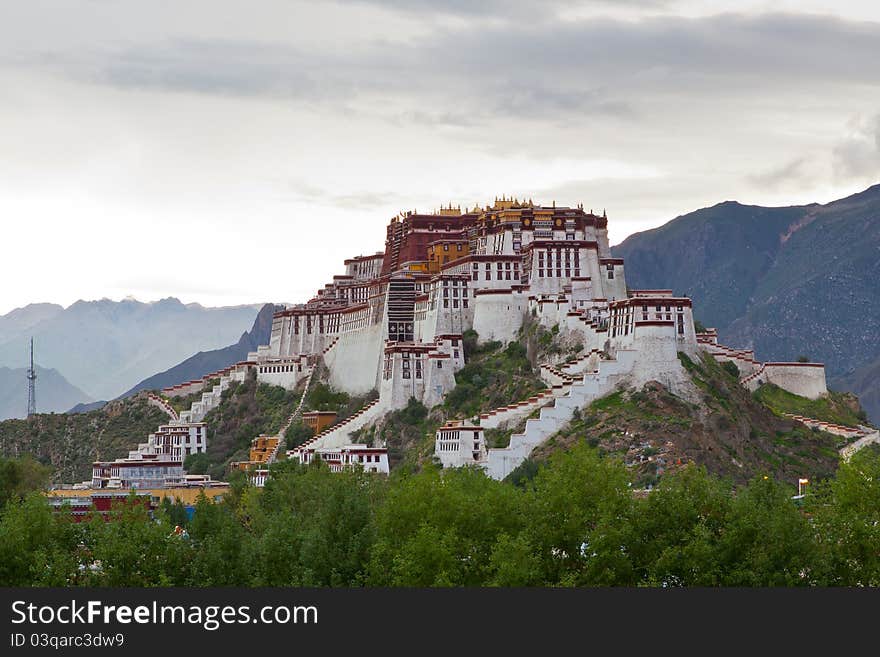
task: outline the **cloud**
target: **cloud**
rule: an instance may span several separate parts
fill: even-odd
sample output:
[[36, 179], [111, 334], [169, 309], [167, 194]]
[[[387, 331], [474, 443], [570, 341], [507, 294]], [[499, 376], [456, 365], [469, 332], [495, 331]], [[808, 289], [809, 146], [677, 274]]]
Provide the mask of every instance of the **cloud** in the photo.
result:
[[[31, 60], [32, 66], [50, 67], [60, 73], [123, 88], [147, 87], [175, 92], [266, 97], [325, 104], [325, 109], [382, 113], [395, 120], [462, 126], [490, 117], [504, 116], [533, 120], [602, 116], [626, 120], [649, 112], [654, 97], [678, 93], [683, 103], [689, 98], [745, 97], [812, 85], [880, 82], [880, 73], [873, 63], [880, 60], [880, 24], [859, 23], [824, 17], [783, 14], [752, 17], [732, 14], [704, 18], [652, 17], [634, 21], [599, 19], [441, 30], [400, 44], [375, 39], [339, 48], [303, 48], [295, 44], [191, 38], [97, 47], [80, 52], [45, 52]], [[453, 9], [482, 3], [445, 3]], [[428, 3], [389, 3], [418, 7]]]
[[841, 179], [869, 179], [875, 182], [880, 176], [880, 113], [868, 118], [860, 118], [852, 121], [850, 134], [846, 137], [834, 148], [833, 155], [834, 172]]
[[775, 189], [791, 183], [801, 183], [814, 177], [809, 169], [810, 160], [805, 155], [788, 161], [780, 166], [745, 176], [747, 181], [756, 186], [762, 188]]
[[353, 0], [354, 2], [379, 8], [416, 14], [443, 15], [470, 17], [490, 17], [500, 19], [525, 16], [546, 15], [565, 9], [593, 9], [606, 10], [612, 8], [634, 8], [655, 9], [671, 4], [673, 0], [491, 0]]

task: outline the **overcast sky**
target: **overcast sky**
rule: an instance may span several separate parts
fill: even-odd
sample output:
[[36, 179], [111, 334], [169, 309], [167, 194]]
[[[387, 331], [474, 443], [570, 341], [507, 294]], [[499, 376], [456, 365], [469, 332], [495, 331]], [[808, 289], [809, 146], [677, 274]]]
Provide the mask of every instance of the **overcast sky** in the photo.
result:
[[471, 206], [505, 194], [608, 211], [612, 241], [722, 200], [771, 205], [830, 201], [880, 181], [880, 2], [795, 1], [555, 0], [367, 0], [340, 2], [277, 0], [3, 0], [0, 11], [0, 314], [31, 302], [126, 297], [153, 300], [171, 295], [212, 306], [261, 301], [303, 301], [342, 267], [342, 258], [383, 249], [385, 224], [400, 209], [430, 210], [448, 202]]

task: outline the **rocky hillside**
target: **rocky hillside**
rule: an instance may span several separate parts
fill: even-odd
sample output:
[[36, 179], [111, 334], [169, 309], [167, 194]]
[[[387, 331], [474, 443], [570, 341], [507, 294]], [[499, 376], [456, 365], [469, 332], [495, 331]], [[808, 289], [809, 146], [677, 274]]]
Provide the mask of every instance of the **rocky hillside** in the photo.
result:
[[[847, 443], [846, 439], [810, 429], [782, 417], [780, 413], [795, 410], [786, 404], [799, 403], [797, 409], [814, 417], [822, 416], [831, 421], [856, 422], [859, 411], [858, 404], [852, 396], [836, 395], [832, 399], [814, 402], [783, 392], [780, 396], [767, 392], [778, 413], [762, 401], [762, 395], [750, 393], [738, 383], [737, 377], [707, 356], [694, 362], [682, 354], [682, 359], [700, 393], [699, 402], [690, 402], [675, 396], [658, 383], [650, 383], [640, 390], [620, 391], [596, 401], [565, 428], [534, 452], [532, 460], [539, 463], [551, 454], [583, 441], [604, 451], [621, 456], [630, 469], [634, 485], [640, 487], [653, 486], [661, 475], [676, 470], [689, 463], [705, 466], [709, 472], [742, 483], [765, 473], [781, 481], [794, 482], [802, 476], [817, 480], [834, 474], [838, 464], [838, 450]], [[535, 466], [527, 463], [521, 473]]]
[[721, 340], [733, 346], [754, 347], [762, 359], [791, 361], [802, 355], [826, 363], [831, 384], [863, 396], [870, 415], [880, 420], [880, 404], [871, 393], [879, 388], [880, 343], [876, 328], [880, 322], [880, 290], [875, 283], [880, 275], [880, 184], [861, 193], [827, 204], [772, 208], [744, 205], [730, 201], [681, 216], [659, 228], [633, 235], [614, 248], [615, 255], [625, 258], [629, 287], [668, 287], [693, 297], [696, 317], [705, 325], [718, 327]]
[[109, 459], [125, 456], [161, 424], [167, 421], [167, 416], [155, 407], [148, 405], [144, 397], [138, 396], [127, 400], [111, 402], [99, 410], [76, 414], [38, 414], [27, 420], [8, 420], [0, 422], [0, 456], [11, 457], [30, 455], [54, 469], [53, 482], [68, 483], [82, 481], [91, 477], [91, 463], [98, 458]]

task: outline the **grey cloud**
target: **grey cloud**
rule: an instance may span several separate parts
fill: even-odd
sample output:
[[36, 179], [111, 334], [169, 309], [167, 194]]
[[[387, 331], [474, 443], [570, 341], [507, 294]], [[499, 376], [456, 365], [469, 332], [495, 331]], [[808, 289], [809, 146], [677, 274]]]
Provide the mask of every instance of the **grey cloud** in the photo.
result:
[[404, 203], [406, 197], [394, 192], [360, 192], [345, 194], [341, 194], [313, 185], [301, 180], [292, 180], [287, 182], [287, 186], [296, 198], [305, 202], [320, 205], [343, 208], [354, 209], [375, 208]]
[[93, 78], [115, 86], [143, 86], [201, 93], [279, 96], [310, 101], [329, 101], [334, 110], [355, 108], [398, 121], [462, 126], [492, 115], [557, 121], [585, 116], [633, 118], [650, 111], [651, 97], [678, 94], [683, 103], [689, 98], [781, 94], [787, 89], [860, 82], [880, 83], [880, 24], [856, 23], [825, 17], [785, 14], [748, 17], [733, 14], [697, 19], [660, 17], [631, 21], [606, 19], [445, 30], [405, 43], [360, 42], [357, 47], [302, 51], [294, 45], [270, 45], [250, 41], [180, 40], [133, 45], [116, 51], [94, 50], [88, 53], [55, 53], [51, 61], [67, 75]]
[[602, 9], [626, 7], [653, 9], [671, 4], [672, 0], [349, 0], [351, 4], [359, 4], [416, 14], [448, 15], [469, 17], [486, 16], [502, 19], [527, 15], [533, 16], [571, 8], [591, 8]]
[[833, 152], [834, 172], [840, 178], [847, 179], [880, 178], [880, 112], [869, 119], [858, 123], [852, 134], [840, 142]]
[[808, 170], [809, 160], [807, 157], [798, 157], [780, 166], [746, 176], [746, 180], [750, 183], [758, 187], [770, 189], [775, 189], [790, 183], [804, 182], [806, 180], [812, 178], [812, 173]]
[[[176, 40], [145, 48], [132, 47], [105, 57], [107, 62], [93, 74], [97, 80], [117, 87], [143, 87], [211, 94], [252, 96], [257, 95], [318, 98], [337, 95], [347, 92], [344, 84], [324, 84], [320, 77], [311, 73], [308, 56], [293, 48], [273, 46], [251, 42], [238, 42], [191, 40]], [[93, 52], [92, 58], [98, 60], [101, 56]]]

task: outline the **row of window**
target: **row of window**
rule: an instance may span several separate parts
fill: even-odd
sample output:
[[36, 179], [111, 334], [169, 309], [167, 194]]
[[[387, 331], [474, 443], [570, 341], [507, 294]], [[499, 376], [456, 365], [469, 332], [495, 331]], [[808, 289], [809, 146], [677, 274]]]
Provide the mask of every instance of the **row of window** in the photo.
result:
[[[555, 277], [559, 278], [561, 277], [572, 278], [572, 272], [574, 277], [580, 277], [580, 268], [578, 266], [572, 270], [571, 268], [557, 268], [555, 271]], [[544, 278], [546, 273], [546, 277], [551, 278], [553, 277], [553, 269], [545, 269], [539, 267], [537, 271], [537, 278]]]
[[[519, 271], [519, 262], [512, 262], [496, 262], [495, 275], [497, 280], [519, 280], [520, 276]], [[484, 268], [484, 280], [493, 280], [492, 263], [486, 262]], [[479, 263], [473, 263], [472, 276], [472, 280], [476, 281], [480, 279], [480, 272]]]
[[259, 366], [259, 373], [263, 374], [268, 373], [276, 373], [291, 372], [295, 371], [300, 372], [302, 371], [302, 364], [288, 364], [285, 365]]
[[[625, 311], [615, 311], [611, 319], [611, 332], [610, 337], [615, 337], [621, 335], [628, 335], [633, 329], [633, 325], [635, 318], [636, 310], [632, 308], [626, 308]], [[664, 314], [662, 305], [656, 305], [652, 318], [647, 305], [642, 305], [640, 314], [642, 321], [657, 320], [673, 321], [673, 316], [671, 306], [665, 306], [665, 314]], [[684, 335], [684, 320], [683, 307], [680, 306], [676, 308], [677, 324], [677, 331], [679, 335]]]

